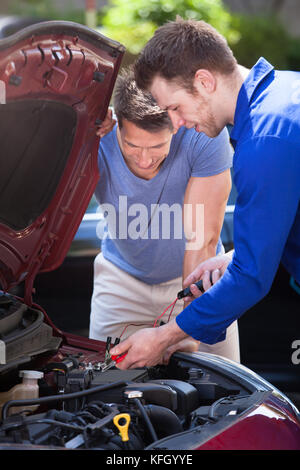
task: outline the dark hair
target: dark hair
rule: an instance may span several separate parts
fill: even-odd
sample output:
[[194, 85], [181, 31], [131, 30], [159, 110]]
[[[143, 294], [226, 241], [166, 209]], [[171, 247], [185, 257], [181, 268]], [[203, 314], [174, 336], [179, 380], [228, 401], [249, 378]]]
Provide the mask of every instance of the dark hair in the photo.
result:
[[163, 111], [157, 104], [151, 94], [138, 88], [135, 81], [132, 67], [125, 69], [118, 75], [114, 91], [113, 104], [115, 113], [117, 117], [119, 127], [122, 128], [123, 118], [133, 123], [138, 127], [151, 132], [156, 132], [162, 129], [169, 128], [173, 130], [172, 124], [167, 112]]
[[210, 25], [203, 21], [187, 20], [177, 17], [176, 21], [169, 22], [160, 27], [156, 30], [154, 35], [147, 43], [136, 62], [134, 68], [136, 81], [138, 86], [143, 89], [149, 89], [155, 76], [158, 75], [165, 79], [173, 80], [187, 88], [193, 89], [192, 84], [196, 72], [200, 67], [210, 71], [220, 72], [227, 75], [232, 73], [236, 69], [237, 62], [224, 37], [219, 33]]

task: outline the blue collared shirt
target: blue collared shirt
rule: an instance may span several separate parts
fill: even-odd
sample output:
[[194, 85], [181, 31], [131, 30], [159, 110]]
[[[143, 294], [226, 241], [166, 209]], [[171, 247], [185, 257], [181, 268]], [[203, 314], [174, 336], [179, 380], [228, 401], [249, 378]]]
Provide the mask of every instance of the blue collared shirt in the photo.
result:
[[208, 291], [189, 305], [176, 319], [178, 326], [192, 337], [208, 344], [213, 344], [224, 339], [227, 327], [269, 292], [278, 267], [281, 262], [295, 279], [300, 283], [300, 73], [287, 71], [277, 71], [264, 58], [260, 58], [248, 75], [239, 92], [231, 137], [231, 141], [235, 151], [233, 162], [234, 180], [238, 193], [234, 216], [234, 256], [222, 278]]

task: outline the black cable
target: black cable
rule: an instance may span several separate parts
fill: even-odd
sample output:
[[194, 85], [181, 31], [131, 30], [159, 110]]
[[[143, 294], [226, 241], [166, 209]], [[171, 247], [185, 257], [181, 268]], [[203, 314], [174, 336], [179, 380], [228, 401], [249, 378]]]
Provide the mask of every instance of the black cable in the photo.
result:
[[158, 439], [154, 428], [149, 418], [147, 413], [142, 404], [138, 398], [133, 398], [133, 401], [136, 405], [140, 412], [149, 431], [153, 440], [153, 441], [157, 441]]
[[67, 429], [79, 432], [83, 432], [85, 428], [83, 427], [72, 424], [65, 423], [61, 421], [54, 420], [54, 419], [45, 418], [35, 419], [29, 420], [25, 421], [27, 422], [8, 423], [10, 424], [3, 425], [2, 430], [7, 431], [23, 426], [27, 425], [38, 424], [49, 424], [54, 425], [59, 427], [63, 427]]
[[112, 383], [98, 386], [88, 389], [82, 391], [65, 394], [54, 395], [49, 397], [45, 397], [33, 399], [21, 400], [11, 400], [7, 402], [3, 405], [2, 412], [2, 422], [7, 418], [8, 411], [10, 407], [15, 406], [25, 406], [38, 405], [47, 403], [55, 401], [65, 401], [71, 399], [78, 398], [93, 394], [99, 392], [107, 390], [111, 388], [119, 387], [129, 385], [124, 381], [120, 381], [118, 382]]

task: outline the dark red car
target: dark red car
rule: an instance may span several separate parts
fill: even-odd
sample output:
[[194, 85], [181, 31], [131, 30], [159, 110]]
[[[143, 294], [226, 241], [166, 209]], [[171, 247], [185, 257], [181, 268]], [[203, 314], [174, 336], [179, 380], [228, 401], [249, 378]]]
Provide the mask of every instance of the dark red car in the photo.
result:
[[[201, 353], [175, 353], [167, 365], [123, 371], [116, 368], [105, 370], [103, 366], [105, 347], [103, 343], [63, 332], [57, 329], [42, 307], [33, 303], [32, 296], [37, 273], [53, 270], [62, 263], [93, 193], [98, 179], [97, 152], [99, 142], [94, 129], [105, 116], [124, 51], [123, 46], [77, 24], [62, 22], [47, 22], [32, 26], [0, 42], [0, 125], [1, 145], [0, 203], [0, 379], [0, 449], [52, 449], [151, 450], [156, 453], [164, 450], [245, 449], [249, 450], [270, 449], [300, 449], [300, 422], [298, 410], [281, 392], [247, 368], [217, 356]], [[12, 288], [24, 284], [24, 298], [12, 295]]]

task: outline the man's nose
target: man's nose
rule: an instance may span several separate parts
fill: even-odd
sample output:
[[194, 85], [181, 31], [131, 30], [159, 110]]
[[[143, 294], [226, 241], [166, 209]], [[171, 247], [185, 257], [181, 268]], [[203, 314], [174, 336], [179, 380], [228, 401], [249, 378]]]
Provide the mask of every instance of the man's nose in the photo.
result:
[[147, 148], [143, 148], [141, 151], [140, 157], [139, 160], [139, 164], [140, 166], [145, 168], [149, 167], [152, 163], [152, 158], [148, 149]]
[[178, 127], [184, 126], [186, 122], [178, 113], [178, 112], [172, 110], [168, 110], [168, 114], [174, 128], [174, 129], [178, 130], [180, 128]]

